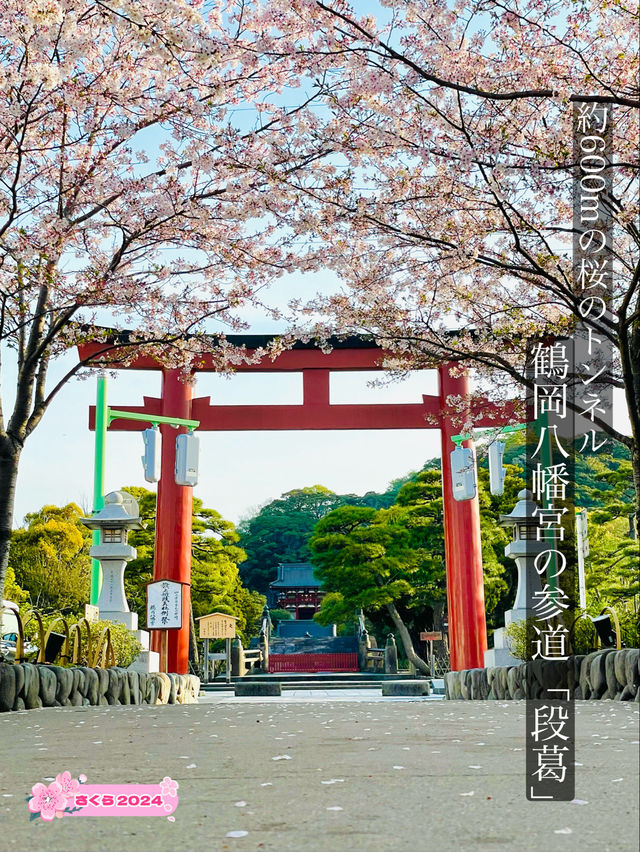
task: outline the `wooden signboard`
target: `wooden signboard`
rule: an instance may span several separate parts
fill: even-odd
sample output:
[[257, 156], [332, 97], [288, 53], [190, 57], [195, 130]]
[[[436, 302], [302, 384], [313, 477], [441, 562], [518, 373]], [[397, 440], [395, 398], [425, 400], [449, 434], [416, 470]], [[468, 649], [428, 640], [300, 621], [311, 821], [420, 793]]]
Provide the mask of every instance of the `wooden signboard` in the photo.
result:
[[200, 617], [196, 619], [199, 623], [199, 639], [230, 639], [236, 637], [236, 623], [238, 618], [225, 613], [215, 612]]
[[430, 631], [428, 632], [420, 632], [420, 641], [439, 641], [443, 639], [442, 631]]

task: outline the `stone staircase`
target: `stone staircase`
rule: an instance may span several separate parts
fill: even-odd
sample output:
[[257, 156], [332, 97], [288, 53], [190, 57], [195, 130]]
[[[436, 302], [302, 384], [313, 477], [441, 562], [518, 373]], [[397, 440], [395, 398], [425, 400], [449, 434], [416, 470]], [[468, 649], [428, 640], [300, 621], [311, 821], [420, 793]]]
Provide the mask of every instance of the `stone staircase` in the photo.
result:
[[[228, 684], [222, 676], [209, 684], [201, 683], [201, 690], [205, 692], [234, 691], [236, 682], [279, 683], [282, 690], [333, 690], [356, 689], [381, 689], [384, 681], [413, 681], [419, 678], [414, 674], [407, 672], [400, 672], [396, 674], [389, 674], [368, 672], [350, 673], [284, 673], [248, 674], [242, 678], [233, 677]], [[441, 691], [438, 683], [432, 691], [437, 694]], [[441, 692], [444, 693], [444, 685]]]
[[[321, 653], [333, 654], [338, 653], [358, 653], [358, 641], [356, 636], [325, 637], [280, 637], [272, 636], [269, 642], [269, 653], [277, 655], [290, 654]], [[258, 647], [258, 638], [252, 638], [250, 648]]]

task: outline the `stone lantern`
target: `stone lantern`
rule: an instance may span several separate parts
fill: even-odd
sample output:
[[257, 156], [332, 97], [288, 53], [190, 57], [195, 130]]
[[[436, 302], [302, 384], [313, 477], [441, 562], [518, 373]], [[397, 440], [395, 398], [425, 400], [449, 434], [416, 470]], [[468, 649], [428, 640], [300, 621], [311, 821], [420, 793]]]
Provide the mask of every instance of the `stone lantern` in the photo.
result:
[[[90, 555], [100, 561], [102, 570], [102, 584], [97, 606], [100, 611], [100, 618], [122, 623], [131, 631], [137, 631], [138, 623], [138, 615], [129, 610], [124, 588], [124, 574], [126, 563], [136, 557], [136, 549], [127, 543], [128, 531], [142, 529], [137, 504], [129, 495], [115, 490], [104, 497], [104, 506], [96, 516], [80, 519], [87, 528], [100, 530], [100, 544], [91, 547]], [[135, 516], [129, 512], [135, 511]]]
[[[536, 592], [541, 591], [540, 577], [534, 565], [536, 556], [549, 548], [549, 541], [538, 540], [539, 520], [537, 512], [539, 508], [531, 491], [524, 489], [518, 493], [518, 502], [509, 514], [500, 516], [501, 526], [512, 530], [513, 541], [505, 547], [505, 555], [515, 560], [518, 574], [517, 591], [513, 607], [505, 612], [505, 625], [526, 620], [532, 614], [527, 607], [527, 597], [530, 601]], [[519, 665], [522, 661], [516, 658], [510, 653], [508, 641], [504, 634], [504, 628], [499, 628], [494, 631], [494, 648], [485, 652], [485, 666], [508, 666]]]

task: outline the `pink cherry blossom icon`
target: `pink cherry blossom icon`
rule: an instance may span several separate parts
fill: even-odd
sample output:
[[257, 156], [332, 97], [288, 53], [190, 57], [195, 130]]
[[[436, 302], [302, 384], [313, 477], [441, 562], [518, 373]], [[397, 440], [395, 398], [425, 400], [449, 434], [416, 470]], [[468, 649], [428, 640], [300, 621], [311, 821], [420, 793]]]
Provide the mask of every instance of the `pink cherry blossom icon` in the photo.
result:
[[35, 784], [32, 788], [32, 797], [29, 801], [28, 806], [30, 812], [35, 813], [39, 812], [42, 819], [46, 821], [50, 821], [54, 819], [57, 811], [64, 811], [67, 806], [67, 800], [62, 790], [61, 786], [57, 781], [53, 781], [47, 786], [41, 783]]
[[79, 781], [71, 778], [69, 770], [62, 773], [56, 776], [56, 781], [60, 786], [64, 795], [67, 797], [73, 797], [79, 788]]
[[160, 785], [160, 791], [163, 797], [177, 797], [177, 790], [179, 786], [178, 782], [174, 781], [169, 776], [165, 776], [162, 781]]

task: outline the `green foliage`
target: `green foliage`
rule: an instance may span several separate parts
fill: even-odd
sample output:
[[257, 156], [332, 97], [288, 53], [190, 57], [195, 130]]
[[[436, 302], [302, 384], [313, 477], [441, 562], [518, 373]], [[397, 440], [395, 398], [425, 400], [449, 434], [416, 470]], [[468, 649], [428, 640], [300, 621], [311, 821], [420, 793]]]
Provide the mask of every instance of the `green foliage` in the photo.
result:
[[233, 590], [230, 595], [225, 610], [221, 606], [219, 611], [226, 611], [240, 618], [236, 624], [236, 631], [244, 646], [247, 647], [250, 639], [259, 634], [260, 624], [260, 619], [266, 600], [264, 596], [254, 590], [247, 589], [238, 577]]
[[293, 618], [292, 614], [288, 610], [275, 608], [270, 610], [270, 616], [273, 626], [276, 627], [280, 622], [285, 621], [292, 620]]
[[583, 617], [579, 612], [570, 630], [571, 646], [573, 653], [577, 655], [589, 653], [597, 648], [597, 634], [594, 626], [591, 620]]
[[409, 478], [405, 477], [393, 481], [385, 493], [369, 492], [362, 496], [353, 494], [338, 495], [321, 485], [317, 485], [289, 491], [262, 507], [255, 516], [241, 522], [238, 527], [241, 537], [241, 544], [248, 555], [240, 570], [243, 581], [250, 587], [266, 593], [270, 582], [276, 579], [278, 563], [308, 562], [311, 554], [308, 543], [318, 520], [334, 509], [342, 505], [353, 505], [369, 507], [376, 509], [387, 508], [392, 505], [401, 487]]
[[431, 470], [420, 473], [415, 480], [402, 486], [399, 490], [396, 504], [387, 509], [376, 510], [366, 506], [343, 506], [330, 513], [317, 523], [310, 545], [316, 572], [327, 592], [317, 619], [323, 623], [342, 623], [353, 618], [353, 613], [361, 608], [376, 622], [375, 629], [389, 625], [386, 612], [381, 620], [374, 617], [389, 604], [396, 604], [403, 620], [414, 635], [432, 618], [433, 607], [443, 602], [445, 593], [442, 526], [442, 501], [439, 472]]
[[269, 583], [276, 578], [278, 564], [282, 562], [303, 562], [309, 559], [308, 541], [318, 520], [328, 512], [339, 505], [341, 498], [322, 486], [317, 485], [287, 492], [265, 506], [252, 518], [242, 522], [239, 526], [242, 546], [248, 556], [241, 569], [241, 575], [246, 585], [263, 593], [267, 592]]
[[[502, 618], [502, 612], [512, 604], [516, 592], [517, 574], [514, 561], [504, 555], [504, 550], [511, 539], [509, 532], [499, 525], [499, 515], [509, 513], [517, 501], [517, 494], [524, 486], [522, 468], [512, 464], [506, 465], [506, 471], [503, 496], [492, 496], [489, 489], [489, 474], [485, 455], [480, 450], [478, 462], [478, 497], [479, 501], [485, 601], [488, 628], [494, 628]], [[416, 541], [416, 546], [420, 546], [443, 566], [444, 562], [444, 541], [442, 521], [441, 477], [439, 459], [437, 465], [424, 470], [401, 488], [396, 502], [401, 506], [408, 500], [415, 503], [409, 524], [416, 524], [416, 517], [425, 512], [419, 510], [420, 504], [430, 506], [427, 517], [431, 516], [429, 527], [423, 527], [423, 532], [429, 534], [420, 542]], [[444, 569], [437, 577], [440, 587], [440, 598], [444, 603], [446, 579]], [[429, 491], [421, 498], [418, 491], [429, 483]], [[432, 600], [439, 600], [433, 594]]]
[[9, 560], [17, 584], [29, 594], [30, 605], [44, 612], [60, 612], [80, 615], [89, 597], [90, 575], [90, 558], [88, 553], [91, 542], [90, 532], [78, 521], [84, 514], [76, 504], [71, 503], [63, 507], [45, 506], [39, 511], [25, 515], [25, 525], [12, 533]]
[[632, 466], [629, 458], [620, 458], [612, 453], [576, 456], [576, 471], [577, 487], [576, 504], [584, 508], [597, 510], [594, 515], [600, 520], [606, 520], [629, 514], [635, 501], [635, 492], [633, 486]]
[[640, 647], [639, 638], [639, 613], [628, 606], [624, 607], [617, 607], [616, 612], [620, 626], [621, 638], [623, 643], [626, 647], [635, 648]]
[[[25, 638], [27, 641], [39, 647], [40, 639], [38, 625], [36, 618], [21, 612], [21, 616], [23, 616], [23, 622]], [[60, 612], [55, 612], [51, 613], [40, 613], [45, 633], [55, 620], [62, 616]], [[66, 620], [69, 627], [76, 622], [76, 618], [72, 614], [68, 614], [62, 617]], [[62, 627], [59, 621], [58, 628]]]
[[16, 581], [14, 569], [9, 565], [6, 573], [4, 589], [4, 599], [8, 600], [17, 604], [22, 614], [29, 607], [29, 592], [23, 589]]
[[517, 658], [524, 661], [531, 661], [535, 652], [535, 647], [534, 643], [537, 635], [535, 628], [536, 626], [540, 629], [538, 620], [534, 618], [528, 618], [524, 621], [513, 622], [505, 627], [505, 633], [508, 646], [512, 655]]
[[[536, 628], [541, 629], [540, 620], [533, 618], [529, 618], [525, 621], [512, 623], [505, 628], [505, 632], [512, 654], [520, 659], [528, 661], [532, 659], [537, 647], [536, 642], [538, 635]], [[569, 646], [571, 653], [578, 655], [587, 654], [597, 649], [599, 644], [596, 630], [590, 618], [578, 613], [573, 623], [568, 625], [569, 633]], [[619, 620], [622, 644], [626, 647], [638, 647], [638, 623], [637, 614], [629, 611], [617, 612]]]
[[591, 616], [598, 616], [606, 605], [614, 608], [620, 624], [623, 641], [627, 647], [638, 647], [638, 599], [639, 591], [638, 558], [638, 541], [630, 537], [629, 516], [635, 513], [635, 497], [632, 485], [632, 470], [630, 462], [625, 458], [617, 459], [612, 455], [602, 458], [606, 468], [598, 473], [607, 489], [599, 492], [594, 488], [589, 490], [589, 501], [595, 508], [588, 513], [589, 552], [585, 566], [585, 576], [587, 611]]
[[[142, 648], [140, 643], [124, 624], [107, 620], [102, 620], [91, 624], [92, 655], [94, 654], [99, 640], [105, 628], [109, 627], [117, 666], [128, 667], [138, 655]], [[71, 629], [78, 619], [69, 613], [65, 615], [58, 612], [42, 614], [42, 620], [45, 636], [50, 627], [54, 633], [64, 634], [64, 628], [60, 618], [65, 620], [70, 633], [73, 647], [73, 633]], [[25, 640], [40, 647], [40, 638], [37, 620], [31, 616], [25, 624]], [[81, 627], [81, 651], [79, 665], [89, 665], [87, 634], [84, 623]], [[63, 661], [57, 659], [56, 665], [64, 665]], [[65, 664], [72, 665], [70, 661]]]
[[[575, 467], [575, 504], [581, 508], [593, 509], [604, 506], [611, 498], [608, 492], [614, 491], [620, 500], [627, 504], [634, 501], [634, 493], [629, 450], [625, 445], [607, 438], [603, 433], [597, 433], [597, 442], [607, 439], [607, 444], [597, 451], [581, 450], [582, 438], [576, 439]], [[505, 465], [514, 465], [526, 470], [527, 456], [526, 431], [509, 434], [506, 444], [504, 458]]]
[[[105, 620], [101, 620], [91, 625], [92, 641], [97, 642], [105, 629], [109, 627], [111, 641], [113, 648], [117, 666], [126, 668], [134, 661], [142, 649], [141, 644], [128, 629], [124, 624]], [[86, 656], [87, 647], [86, 642], [86, 632], [83, 631], [83, 650]], [[87, 661], [80, 664], [86, 665]]]
[[626, 517], [620, 517], [607, 521], [598, 522], [597, 517], [601, 512], [593, 512], [588, 515], [589, 533], [589, 555], [586, 561], [585, 574], [588, 608], [592, 615], [607, 604], [618, 608], [633, 607], [634, 599], [639, 594], [638, 573], [638, 541], [628, 537], [628, 521]]

